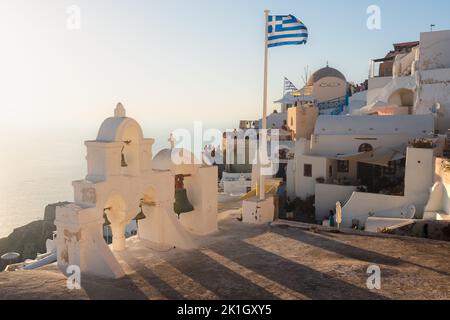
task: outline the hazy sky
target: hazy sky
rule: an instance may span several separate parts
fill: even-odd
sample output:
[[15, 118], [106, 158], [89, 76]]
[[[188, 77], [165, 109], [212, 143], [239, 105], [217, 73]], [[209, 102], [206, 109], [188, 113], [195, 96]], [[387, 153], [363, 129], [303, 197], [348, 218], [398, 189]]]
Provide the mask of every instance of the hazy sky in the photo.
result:
[[[261, 114], [264, 23], [263, 10], [267, 8], [274, 14], [294, 14], [309, 28], [310, 36], [308, 45], [270, 49], [269, 84], [269, 100], [273, 101], [281, 97], [283, 76], [286, 76], [299, 86], [305, 65], [314, 71], [327, 63], [342, 71], [350, 81], [363, 81], [367, 76], [369, 59], [384, 56], [394, 42], [418, 40], [420, 31], [428, 31], [431, 23], [437, 24], [436, 30], [450, 29], [450, 2], [446, 0], [411, 1], [399, 0], [292, 1], [222, 0], [38, 0], [0, 0], [0, 86], [1, 102], [0, 131], [7, 130], [62, 128], [97, 128], [101, 120], [111, 114], [116, 102], [122, 101], [130, 114], [149, 127], [172, 127], [201, 119], [210, 126], [236, 126], [239, 119], [255, 119]], [[371, 31], [366, 28], [366, 8], [372, 4], [381, 6], [382, 31]], [[68, 15], [65, 10], [71, 5], [77, 5], [81, 10], [81, 30], [69, 30], [66, 26]]]

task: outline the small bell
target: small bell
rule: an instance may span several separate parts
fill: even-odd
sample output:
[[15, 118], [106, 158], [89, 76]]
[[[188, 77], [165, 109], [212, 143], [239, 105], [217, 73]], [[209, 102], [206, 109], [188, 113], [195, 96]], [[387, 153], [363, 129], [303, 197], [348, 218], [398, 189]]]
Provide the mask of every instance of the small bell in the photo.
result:
[[138, 206], [140, 207], [140, 211], [134, 219], [134, 220], [138, 221], [141, 220], [146, 219], [145, 213], [144, 215], [142, 208], [142, 205]]
[[103, 226], [107, 226], [111, 225], [111, 223], [108, 218], [106, 213], [104, 212], [103, 216], [104, 222]]
[[179, 215], [183, 213], [191, 212], [195, 209], [189, 201], [187, 195], [187, 190], [183, 188], [184, 189], [179, 189], [175, 190], [175, 196], [174, 211]]
[[123, 152], [124, 148], [123, 146], [121, 153], [121, 167], [128, 167], [128, 165], [126, 161], [124, 153]]

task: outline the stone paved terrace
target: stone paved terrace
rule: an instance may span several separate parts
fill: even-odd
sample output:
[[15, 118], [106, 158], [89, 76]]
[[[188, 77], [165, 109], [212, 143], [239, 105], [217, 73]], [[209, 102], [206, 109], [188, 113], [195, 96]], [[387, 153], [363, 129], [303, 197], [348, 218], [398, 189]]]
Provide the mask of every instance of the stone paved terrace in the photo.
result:
[[[128, 250], [117, 255], [127, 275], [124, 279], [108, 280], [87, 276], [82, 277], [82, 290], [68, 291], [65, 286], [65, 278], [53, 264], [38, 271], [23, 271], [0, 274], [0, 299], [224, 299], [450, 299], [450, 243], [420, 239], [335, 233], [324, 230], [290, 227], [285, 225], [263, 226], [244, 225], [232, 217], [220, 222], [220, 232], [215, 235], [197, 239], [201, 244], [199, 249], [190, 251], [156, 249], [150, 244], [133, 238], [128, 240]], [[380, 266], [382, 274], [382, 290], [372, 292], [366, 288], [367, 267], [374, 264]]]

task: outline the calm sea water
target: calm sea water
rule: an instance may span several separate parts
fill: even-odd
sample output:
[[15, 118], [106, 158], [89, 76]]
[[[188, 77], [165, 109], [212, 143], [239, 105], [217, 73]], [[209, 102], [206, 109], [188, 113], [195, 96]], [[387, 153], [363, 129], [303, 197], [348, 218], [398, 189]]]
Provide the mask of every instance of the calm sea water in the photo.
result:
[[[35, 132], [24, 133], [20, 135], [0, 135], [0, 238], [8, 235], [16, 228], [38, 219], [42, 219], [47, 204], [63, 201], [73, 201], [72, 181], [82, 179], [86, 176], [86, 164], [85, 157], [86, 153], [84, 141], [94, 139], [96, 135], [96, 127], [95, 130], [86, 130], [82, 132], [76, 132], [68, 130], [61, 131]], [[146, 135], [156, 139], [155, 145], [153, 149], [154, 154], [162, 148], [167, 147], [167, 139], [169, 130], [161, 130]]]

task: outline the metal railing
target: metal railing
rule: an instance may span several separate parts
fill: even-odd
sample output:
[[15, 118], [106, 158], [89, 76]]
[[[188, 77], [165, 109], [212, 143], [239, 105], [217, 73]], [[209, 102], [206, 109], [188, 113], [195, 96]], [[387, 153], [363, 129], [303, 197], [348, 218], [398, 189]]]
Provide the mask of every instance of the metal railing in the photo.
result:
[[339, 115], [343, 113], [345, 110], [345, 108], [348, 104], [348, 98], [349, 97], [346, 96], [342, 97], [323, 102], [316, 104], [319, 109], [319, 114], [335, 115]]

